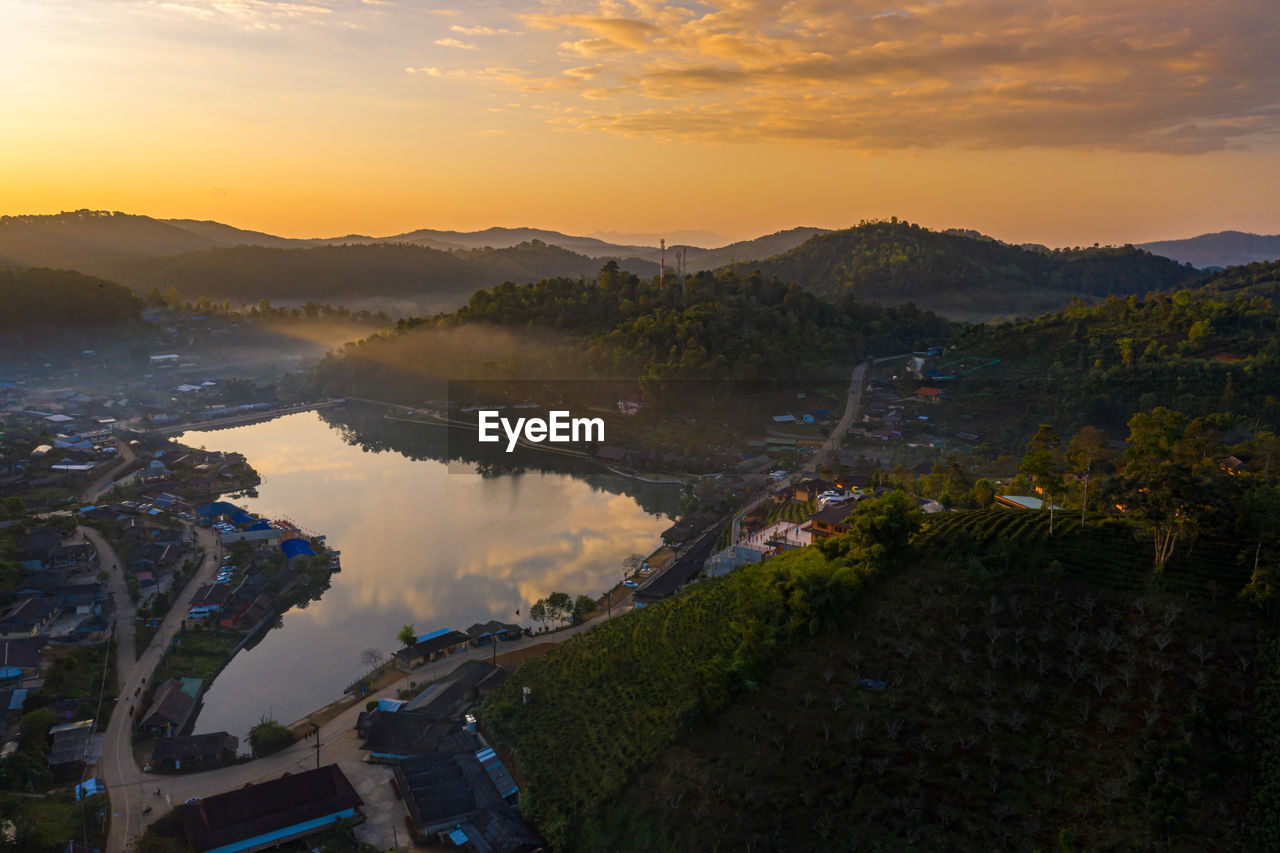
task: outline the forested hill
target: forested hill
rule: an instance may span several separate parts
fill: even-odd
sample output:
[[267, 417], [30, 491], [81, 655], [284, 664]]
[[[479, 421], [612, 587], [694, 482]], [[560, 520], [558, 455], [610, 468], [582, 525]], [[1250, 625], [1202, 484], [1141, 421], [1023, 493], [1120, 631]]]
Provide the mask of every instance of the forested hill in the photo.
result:
[[942, 376], [947, 395], [945, 418], [958, 429], [981, 435], [1005, 451], [1020, 447], [1039, 424], [1052, 423], [1069, 432], [1089, 423], [1119, 438], [1133, 413], [1163, 404], [1192, 416], [1222, 415], [1280, 428], [1280, 405], [1276, 399], [1274, 376], [1280, 368], [1280, 309], [1259, 291], [1280, 286], [1280, 265], [1258, 265], [1224, 270], [1197, 288], [1127, 297], [1111, 296], [1094, 305], [1079, 304], [1030, 320], [972, 326], [954, 337], [945, 357], [927, 362], [924, 368]]
[[0, 304], [5, 308], [0, 313], [0, 333], [14, 335], [45, 331], [49, 329], [76, 330], [140, 320], [141, 301], [128, 289], [118, 284], [72, 271], [41, 268], [28, 268], [20, 270], [0, 269]]
[[464, 307], [451, 315], [402, 322], [395, 331], [352, 344], [322, 364], [317, 373], [328, 392], [410, 401], [423, 399], [424, 385], [438, 378], [640, 378], [641, 386], [656, 393], [664, 383], [687, 379], [735, 380], [780, 379], [846, 375], [850, 366], [869, 354], [906, 351], [951, 334], [951, 322], [913, 308], [893, 308], [849, 302], [836, 307], [797, 287], [734, 272], [702, 272], [690, 277], [687, 286], [659, 288], [654, 280], [643, 281], [609, 263], [594, 282], [552, 278], [531, 286], [506, 284], [476, 293]]
[[1250, 263], [1246, 265], [1231, 267], [1214, 274], [1205, 280], [1195, 291], [1201, 295], [1234, 298], [1260, 296], [1270, 300], [1274, 304], [1280, 303], [1280, 261]]
[[732, 268], [796, 283], [821, 296], [896, 304], [911, 301], [921, 307], [963, 319], [980, 320], [999, 315], [1033, 316], [1063, 307], [1075, 297], [1091, 301], [1110, 295], [1173, 289], [1196, 276], [1195, 269], [1129, 246], [1048, 251], [1030, 250], [953, 233], [935, 232], [907, 222], [868, 222], [853, 228], [817, 236], [786, 253], [760, 261], [737, 264]]
[[[99, 263], [97, 269], [142, 293], [174, 287], [188, 300], [203, 296], [220, 301], [255, 303], [262, 299], [279, 302], [311, 300], [351, 305], [367, 297], [389, 297], [431, 304], [431, 310], [451, 310], [480, 288], [506, 280], [526, 282], [549, 276], [594, 276], [601, 262], [536, 241], [509, 248], [450, 252], [409, 244], [335, 245], [301, 249], [281, 249], [246, 245], [159, 257], [121, 258]], [[638, 273], [656, 272], [656, 264], [631, 260]]]

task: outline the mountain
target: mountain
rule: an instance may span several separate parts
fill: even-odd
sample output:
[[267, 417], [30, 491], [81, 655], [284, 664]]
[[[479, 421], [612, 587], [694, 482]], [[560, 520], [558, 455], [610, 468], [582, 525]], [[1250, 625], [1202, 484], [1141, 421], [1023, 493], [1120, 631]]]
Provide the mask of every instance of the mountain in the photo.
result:
[[300, 248], [339, 242], [343, 243], [372, 242], [373, 238], [354, 235], [330, 240], [284, 238], [262, 232], [240, 229], [211, 220], [170, 219], [166, 222], [192, 234], [207, 240], [210, 248], [215, 247], [243, 245], [252, 245], [273, 248]]
[[717, 249], [702, 250], [687, 246], [691, 256], [688, 265], [689, 270], [694, 271], [706, 269], [713, 269], [736, 262], [767, 258], [790, 250], [804, 243], [812, 237], [828, 233], [827, 229], [808, 227], [796, 227], [750, 240], [736, 242]]
[[732, 268], [793, 282], [824, 297], [838, 299], [847, 297], [896, 305], [907, 302], [958, 318], [984, 320], [997, 315], [1034, 315], [1065, 306], [1073, 299], [1093, 301], [1110, 294], [1128, 294], [1175, 288], [1196, 276], [1196, 270], [1130, 246], [1048, 251], [1030, 250], [961, 234], [938, 232], [897, 221], [864, 223], [854, 228], [817, 235], [787, 252], [760, 261], [735, 264]]
[[80, 268], [84, 265], [110, 258], [171, 254], [206, 249], [215, 244], [210, 239], [173, 224], [148, 217], [114, 212], [79, 210], [47, 216], [0, 216], [0, 257], [16, 265]]
[[602, 258], [623, 255], [634, 255], [647, 258], [650, 253], [656, 261], [658, 254], [657, 247], [633, 246], [622, 246], [608, 243], [594, 238], [569, 236], [558, 232], [532, 228], [509, 228], [493, 227], [481, 231], [467, 232], [421, 229], [381, 239], [386, 242], [403, 242], [418, 243], [439, 248], [508, 248], [532, 241], [538, 241], [563, 248], [590, 257]]
[[1224, 267], [1280, 259], [1280, 235], [1261, 235], [1236, 231], [1223, 231], [1184, 239], [1159, 241], [1140, 244], [1138, 248], [1201, 268], [1210, 267]]
[[664, 233], [643, 233], [608, 231], [595, 231], [583, 236], [597, 238], [609, 243], [652, 246], [658, 244], [659, 240], [666, 238], [667, 242], [700, 246], [719, 247], [727, 244], [729, 239], [720, 234], [707, 230], [681, 230]]
[[[391, 299], [406, 302], [399, 310], [414, 313], [434, 313], [458, 308], [474, 291], [504, 281], [526, 282], [548, 277], [591, 278], [598, 273], [602, 261], [535, 241], [507, 248], [449, 252], [407, 243], [384, 243], [325, 245], [308, 248], [274, 248], [240, 245], [165, 256], [118, 258], [93, 263], [93, 271], [129, 286], [139, 293], [176, 288], [183, 297], [193, 300], [201, 296], [236, 303], [321, 301], [356, 307], [372, 307], [371, 299]], [[622, 266], [648, 276], [657, 273], [656, 266], [638, 259], [622, 260]]]

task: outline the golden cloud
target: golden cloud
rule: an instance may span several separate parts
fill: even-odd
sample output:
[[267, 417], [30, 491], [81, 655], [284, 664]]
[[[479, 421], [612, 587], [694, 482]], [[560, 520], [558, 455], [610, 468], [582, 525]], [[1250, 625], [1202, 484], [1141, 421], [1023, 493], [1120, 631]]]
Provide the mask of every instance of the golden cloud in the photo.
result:
[[[809, 140], [874, 150], [947, 146], [998, 149], [1032, 146], [1191, 153], [1272, 142], [1280, 132], [1280, 7], [1272, 0], [1163, 0], [1117, 4], [1108, 0], [944, 0], [889, 7], [867, 0], [794, 0], [782, 5], [751, 0], [708, 0], [692, 9], [639, 2], [557, 3], [517, 17], [530, 29], [564, 35], [558, 47], [566, 66], [559, 81], [521, 67], [505, 78], [520, 90], [565, 89], [564, 78], [595, 83], [575, 90], [585, 102], [609, 96], [613, 112], [558, 110], [575, 128], [628, 135], [732, 141], [766, 138]], [[608, 56], [609, 66], [574, 63]]]

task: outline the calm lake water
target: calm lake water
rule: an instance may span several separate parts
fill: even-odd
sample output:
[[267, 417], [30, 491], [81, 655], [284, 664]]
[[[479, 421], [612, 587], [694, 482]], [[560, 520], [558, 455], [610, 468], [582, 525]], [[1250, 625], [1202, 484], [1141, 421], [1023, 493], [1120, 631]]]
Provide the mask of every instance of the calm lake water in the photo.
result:
[[352, 406], [349, 410], [301, 413], [258, 424], [218, 431], [185, 433], [178, 439], [188, 445], [243, 453], [262, 476], [258, 497], [235, 501], [252, 512], [269, 518], [288, 518], [342, 552], [342, 568], [320, 601], [285, 613], [282, 626], [234, 658], [205, 695], [195, 732], [229, 731], [246, 741], [248, 729], [266, 716], [290, 722], [337, 698], [362, 670], [362, 653], [369, 648], [390, 654], [401, 625], [412, 624], [419, 633], [445, 627], [460, 629], [493, 618], [526, 625], [529, 604], [555, 590], [598, 595], [622, 576], [622, 562], [629, 554], [654, 549], [678, 504], [678, 487], [644, 484], [602, 473], [595, 466], [546, 453], [502, 454], [483, 460], [450, 460], [446, 429], [384, 420], [378, 409]]

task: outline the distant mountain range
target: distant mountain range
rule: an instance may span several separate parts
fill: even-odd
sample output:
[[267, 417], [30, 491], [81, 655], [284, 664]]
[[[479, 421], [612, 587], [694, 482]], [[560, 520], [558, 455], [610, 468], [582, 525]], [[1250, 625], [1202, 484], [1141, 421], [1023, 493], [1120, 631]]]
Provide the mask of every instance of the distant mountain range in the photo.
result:
[[1280, 259], [1280, 235], [1261, 235], [1236, 231], [1223, 231], [1185, 239], [1160, 241], [1141, 244], [1139, 248], [1202, 268], [1218, 267], [1222, 268], [1259, 261], [1268, 261]]
[[[218, 301], [296, 304], [308, 299], [403, 314], [454, 310], [477, 290], [507, 281], [525, 283], [548, 277], [593, 278], [606, 260], [616, 260], [622, 269], [648, 279], [657, 273], [658, 248], [532, 228], [493, 228], [471, 232], [424, 229], [383, 237], [360, 235], [303, 239], [287, 238], [212, 222], [82, 210], [53, 215], [0, 216], [0, 267], [44, 266], [74, 270], [124, 283], [139, 293], [174, 288], [187, 299], [205, 296]], [[1038, 244], [1010, 245], [969, 229], [935, 231], [894, 221], [868, 223], [838, 232], [804, 226], [712, 249], [678, 244], [666, 247], [668, 269], [682, 261], [687, 272], [729, 268], [795, 283], [821, 296], [898, 304], [908, 301], [956, 317], [978, 320], [1001, 314], [1033, 315], [1062, 307], [1073, 297], [1091, 301], [1113, 293], [1138, 293], [1182, 285], [1195, 271], [1169, 257], [1199, 266], [1220, 266], [1280, 255], [1280, 238], [1230, 232], [1136, 247], [1052, 250]]]

